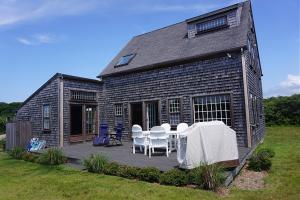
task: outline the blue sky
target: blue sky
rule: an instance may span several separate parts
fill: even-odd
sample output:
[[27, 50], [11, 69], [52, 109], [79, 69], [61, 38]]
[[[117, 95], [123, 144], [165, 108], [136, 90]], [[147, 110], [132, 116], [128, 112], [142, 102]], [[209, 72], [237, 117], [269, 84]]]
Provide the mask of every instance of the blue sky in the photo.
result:
[[[0, 82], [0, 102], [23, 101], [52, 76], [58, 72], [91, 78], [95, 78], [118, 52], [133, 36], [175, 23], [200, 14], [232, 4], [238, 1], [226, 0], [140, 0], [60, 0], [0, 0], [0, 67], [1, 71]], [[252, 2], [261, 61], [264, 75], [263, 82], [264, 96], [288, 95], [295, 93], [300, 93], [300, 41], [299, 37], [300, 31], [300, 6], [298, 0], [253, 0]]]

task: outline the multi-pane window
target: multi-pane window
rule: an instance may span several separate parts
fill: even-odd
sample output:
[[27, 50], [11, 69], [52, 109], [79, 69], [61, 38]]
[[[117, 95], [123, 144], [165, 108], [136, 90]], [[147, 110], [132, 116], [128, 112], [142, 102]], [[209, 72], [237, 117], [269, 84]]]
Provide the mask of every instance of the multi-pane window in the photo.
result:
[[123, 108], [122, 104], [116, 104], [115, 107], [115, 116], [122, 116], [123, 114]]
[[201, 122], [218, 120], [219, 121], [223, 121], [226, 125], [231, 126], [232, 122], [231, 112], [231, 108], [230, 95], [228, 94], [220, 94], [218, 95], [203, 96], [193, 98], [194, 119], [195, 122]]
[[71, 91], [71, 99], [75, 101], [96, 101], [96, 92], [79, 91], [74, 90], [75, 91]]
[[133, 58], [135, 55], [136, 54], [131, 54], [124, 56], [120, 58], [118, 62], [115, 66], [115, 67], [119, 67], [129, 64], [129, 63]]
[[221, 17], [214, 19], [204, 22], [203, 22], [196, 24], [197, 32], [200, 33], [198, 32], [203, 32], [208, 30], [217, 28], [223, 26], [227, 25], [227, 17], [225, 16], [223, 17]]
[[180, 123], [180, 99], [170, 99], [168, 103], [169, 107], [169, 123], [172, 125], [176, 125]]
[[50, 130], [50, 105], [43, 105], [43, 116], [42, 114], [43, 118], [43, 130]]

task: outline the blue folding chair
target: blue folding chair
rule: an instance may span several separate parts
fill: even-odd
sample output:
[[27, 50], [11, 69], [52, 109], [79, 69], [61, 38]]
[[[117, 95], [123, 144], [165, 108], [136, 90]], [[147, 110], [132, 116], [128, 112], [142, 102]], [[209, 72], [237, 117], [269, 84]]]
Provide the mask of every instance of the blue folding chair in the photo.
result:
[[94, 146], [98, 146], [109, 145], [109, 142], [110, 138], [109, 140], [108, 129], [108, 125], [106, 123], [102, 123], [100, 126], [99, 134], [93, 139], [93, 144]]
[[110, 140], [117, 145], [120, 144], [118, 145], [122, 145], [122, 139], [123, 129], [123, 125], [122, 123], [118, 123], [116, 129], [115, 127], [115, 132], [114, 134], [110, 134]]

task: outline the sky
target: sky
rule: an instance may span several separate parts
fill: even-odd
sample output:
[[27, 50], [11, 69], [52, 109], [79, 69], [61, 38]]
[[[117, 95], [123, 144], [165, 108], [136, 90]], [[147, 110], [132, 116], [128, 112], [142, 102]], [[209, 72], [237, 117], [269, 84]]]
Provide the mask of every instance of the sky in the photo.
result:
[[[90, 78], [95, 78], [132, 37], [159, 28], [170, 25], [201, 14], [236, 3], [240, 0], [96, 0], [0, 0], [0, 102], [22, 102], [57, 72]], [[253, 11], [259, 50], [263, 73], [263, 89], [265, 97], [283, 95], [289, 95], [300, 92], [300, 0], [252, 0]]]

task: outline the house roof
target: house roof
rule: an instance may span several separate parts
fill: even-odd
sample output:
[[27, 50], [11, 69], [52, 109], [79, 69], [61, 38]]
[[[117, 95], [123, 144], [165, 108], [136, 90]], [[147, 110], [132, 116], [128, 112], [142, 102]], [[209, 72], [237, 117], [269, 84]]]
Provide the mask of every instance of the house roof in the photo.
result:
[[82, 77], [74, 76], [60, 73], [56, 73], [46, 82], [31, 95], [21, 104], [20, 108], [21, 108], [36, 95], [44, 88], [50, 83], [54, 80], [58, 78], [64, 79], [67, 80], [83, 81], [85, 82], [96, 83], [100, 84], [102, 82], [100, 81], [95, 79], [91, 79]]
[[[103, 77], [115, 74], [135, 71], [162, 65], [204, 56], [240, 48], [247, 45], [247, 30], [250, 5], [249, 0], [244, 2], [224, 8], [186, 20], [166, 27], [133, 37], [128, 43], [106, 67], [98, 77]], [[192, 21], [209, 17], [225, 12], [227, 12], [232, 9], [239, 7], [242, 6], [242, 10], [240, 24], [237, 26], [212, 32], [208, 34], [203, 34], [191, 39], [187, 39], [187, 23]], [[128, 55], [129, 54], [135, 54], [135, 56], [128, 65], [115, 68], [116, 63], [120, 60], [121, 57]]]

